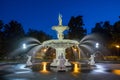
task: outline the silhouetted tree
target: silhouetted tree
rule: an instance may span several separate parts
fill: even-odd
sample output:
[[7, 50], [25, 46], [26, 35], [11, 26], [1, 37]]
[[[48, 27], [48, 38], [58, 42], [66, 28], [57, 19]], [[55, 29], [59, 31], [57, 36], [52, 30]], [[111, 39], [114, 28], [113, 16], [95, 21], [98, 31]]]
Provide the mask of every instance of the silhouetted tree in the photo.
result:
[[4, 24], [2, 20], [0, 20], [0, 56], [2, 57], [4, 54], [4, 43], [3, 36], [4, 38], [3, 30]]
[[23, 28], [21, 24], [16, 21], [11, 21], [11, 22], [5, 25], [4, 26], [4, 30], [3, 28], [4, 34], [4, 40], [6, 53], [8, 53], [15, 49], [17, 48], [15, 47], [18, 47], [19, 40], [24, 37], [25, 33]]
[[105, 21], [103, 25], [103, 30], [104, 30], [102, 34], [103, 34], [106, 41], [106, 46], [107, 44], [108, 48], [110, 48], [112, 43], [112, 37], [113, 25], [110, 24], [109, 21]]
[[114, 43], [120, 44], [120, 21], [116, 22], [113, 26], [112, 36], [113, 36]]
[[[106, 22], [102, 22], [96, 23], [95, 27], [93, 28], [92, 29], [91, 33], [95, 33], [100, 35], [101, 36], [103, 40], [102, 39], [102, 43], [107, 49], [111, 50], [110, 45], [111, 47], [112, 41], [112, 33], [111, 35], [112, 31], [112, 25], [108, 22], [110, 21], [104, 21]], [[105, 54], [109, 55], [110, 53], [109, 54], [107, 53]], [[110, 52], [111, 52], [111, 51], [110, 50]]]
[[5, 25], [4, 31], [5, 33], [5, 37], [10, 39], [15, 38], [23, 37], [25, 35], [24, 30], [21, 24], [16, 21], [11, 21], [10, 23]]
[[114, 46], [119, 45], [120, 45], [120, 41], [119, 43], [120, 39], [120, 21], [115, 22], [114, 25], [112, 25], [108, 22], [110, 21], [107, 21], [103, 23], [96, 23], [96, 26], [92, 29], [92, 33], [97, 33], [101, 34], [101, 35], [104, 39], [105, 40], [106, 40], [105, 44], [109, 50], [112, 54], [113, 55], [117, 55], [116, 52], [116, 47]]
[[112, 37], [112, 28], [113, 26], [108, 22], [110, 21], [105, 21], [103, 25], [104, 32], [108, 37]]
[[104, 22], [96, 23], [95, 27], [93, 29], [92, 27], [92, 32], [90, 33], [96, 33], [100, 34], [100, 35], [108, 40], [111, 38], [112, 38], [112, 25], [108, 22], [110, 21], [106, 21]]
[[67, 35], [69, 39], [78, 39], [78, 40], [85, 36], [86, 34], [86, 29], [83, 28], [84, 25], [83, 20], [82, 18], [84, 17], [80, 16], [74, 17], [72, 16], [68, 24], [69, 30], [68, 29], [68, 34]]
[[93, 28], [92, 29], [92, 33], [103, 33], [104, 31], [102, 25], [103, 22], [99, 22], [101, 23], [96, 23], [95, 27]]
[[52, 36], [46, 34], [45, 32], [36, 30], [30, 29], [29, 30], [27, 34], [28, 37], [33, 37], [37, 39], [42, 42], [46, 40], [48, 40], [52, 38]]
[[2, 31], [4, 24], [2, 20], [0, 20], [0, 33]]
[[92, 29], [91, 33], [97, 33], [101, 35], [103, 37], [108, 40], [112, 38], [112, 28], [113, 28], [111, 24], [110, 25], [109, 21], [105, 21], [105, 22], [96, 23], [95, 27], [93, 28]]
[[[120, 53], [117, 48], [116, 49], [116, 45], [120, 45], [120, 21], [118, 21], [114, 23], [112, 30], [112, 45], [111, 45], [113, 50], [115, 51], [113, 51], [115, 55], [115, 52], [117, 56], [118, 54], [120, 57]], [[118, 53], [119, 52], [119, 55]]]

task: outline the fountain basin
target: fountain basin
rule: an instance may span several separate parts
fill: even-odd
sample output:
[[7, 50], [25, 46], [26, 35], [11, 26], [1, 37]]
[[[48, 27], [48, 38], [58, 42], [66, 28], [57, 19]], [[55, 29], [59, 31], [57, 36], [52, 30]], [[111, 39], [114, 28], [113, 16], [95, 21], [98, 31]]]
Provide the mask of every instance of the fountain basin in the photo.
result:
[[80, 44], [78, 43], [80, 42], [73, 40], [65, 39], [63, 40], [51, 40], [45, 41], [41, 44], [44, 46], [46, 46], [54, 48], [62, 48], [60, 47], [64, 48], [62, 47], [66, 48], [72, 46]]

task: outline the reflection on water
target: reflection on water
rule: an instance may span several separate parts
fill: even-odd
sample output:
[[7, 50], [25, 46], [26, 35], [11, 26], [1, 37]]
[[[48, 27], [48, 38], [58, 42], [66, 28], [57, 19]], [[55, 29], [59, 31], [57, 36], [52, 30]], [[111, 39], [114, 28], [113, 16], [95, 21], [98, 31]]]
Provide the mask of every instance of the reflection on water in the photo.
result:
[[117, 74], [115, 75], [120, 75], [120, 70], [113, 70], [112, 73]]
[[77, 62], [73, 62], [74, 66], [73, 69], [73, 73], [79, 73], [80, 71], [80, 67], [78, 63]]
[[15, 72], [13, 73], [17, 74], [28, 73], [30, 73], [32, 71], [29, 67], [28, 69], [25, 64], [17, 64], [14, 68]]
[[81, 68], [80, 64], [76, 62], [72, 62], [74, 66], [73, 67], [72, 75], [77, 78], [78, 77], [79, 77], [80, 70]]
[[48, 73], [47, 66], [47, 62], [42, 62], [42, 71], [39, 71], [43, 73]]
[[[21, 79], [18, 79], [18, 78], [9, 78], [9, 79], [5, 79], [5, 80], [30, 80], [26, 78], [21, 78]], [[4, 80], [4, 79], [3, 80]]]
[[97, 63], [96, 67], [97, 68], [92, 71], [95, 72], [99, 72], [104, 73], [106, 69], [101, 65], [98, 65]]
[[[75, 62], [72, 63], [74, 67], [71, 69], [74, 71], [70, 72], [71, 71], [65, 72], [52, 72], [48, 71], [49, 69], [49, 63], [47, 62], [43, 62], [42, 64], [41, 62], [42, 67], [40, 65], [40, 64], [36, 67], [35, 65], [35, 68], [38, 68], [38, 66], [40, 71], [40, 68], [42, 68], [42, 70], [39, 72], [35, 72], [28, 68], [26, 68], [24, 64], [18, 64], [13, 66], [15, 67], [11, 67], [11, 65], [8, 67], [7, 67], [3, 65], [3, 67], [0, 72], [1, 73], [0, 76], [0, 80], [103, 80], [104, 77], [104, 80], [114, 80], [115, 77], [115, 80], [120, 80], [120, 72], [119, 65], [117, 65], [117, 68], [113, 66], [115, 68], [108, 68], [112, 66], [111, 65], [101, 64], [103, 65], [97, 64], [96, 64], [95, 68], [89, 68], [89, 66], [83, 64], [78, 62], [79, 63]], [[100, 70], [105, 72], [100, 73], [102, 72], [98, 72], [95, 70]], [[27, 72], [30, 71], [32, 72]], [[18, 74], [19, 73], [21, 74]], [[109, 77], [110, 76], [112, 77]]]

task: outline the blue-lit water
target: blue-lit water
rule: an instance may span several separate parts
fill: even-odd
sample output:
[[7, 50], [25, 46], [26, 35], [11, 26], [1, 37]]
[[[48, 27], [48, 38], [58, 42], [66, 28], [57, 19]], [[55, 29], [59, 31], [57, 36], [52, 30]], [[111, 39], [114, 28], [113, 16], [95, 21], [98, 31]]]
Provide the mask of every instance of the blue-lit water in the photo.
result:
[[83, 67], [83, 68], [81, 67], [78, 73], [74, 73], [72, 70], [67, 72], [56, 72], [50, 71], [46, 73], [39, 71], [33, 71], [32, 69], [28, 68], [25, 67], [25, 64], [15, 64], [9, 65], [11, 64], [1, 65], [0, 68], [0, 80], [120, 80], [120, 64], [113, 64], [97, 63], [96, 66], [90, 67], [85, 67], [87, 68]]

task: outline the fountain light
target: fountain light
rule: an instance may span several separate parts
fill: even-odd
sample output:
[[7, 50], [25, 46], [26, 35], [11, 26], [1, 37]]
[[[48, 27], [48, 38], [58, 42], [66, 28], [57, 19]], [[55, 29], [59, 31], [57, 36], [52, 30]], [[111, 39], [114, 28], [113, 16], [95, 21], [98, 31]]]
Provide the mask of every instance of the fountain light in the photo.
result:
[[112, 72], [117, 75], [120, 75], [120, 70], [113, 70]]
[[77, 49], [74, 45], [72, 48], [76, 53]]
[[118, 45], [114, 46], [117, 48], [120, 48], [120, 46]]
[[95, 47], [98, 48], [99, 48], [99, 43], [96, 43]]
[[46, 67], [47, 63], [45, 62], [43, 62], [43, 71], [46, 71]]
[[48, 50], [48, 46], [47, 46], [43, 48], [43, 52], [46, 52]]
[[117, 44], [117, 45], [114, 46], [117, 48], [117, 55], [119, 55], [119, 51], [120, 45]]
[[74, 49], [75, 53], [77, 50], [75, 47]]
[[49, 72], [47, 70], [47, 62], [42, 62], [43, 67], [41, 72], [45, 73]]
[[23, 47], [22, 45], [23, 49], [24, 49], [28, 48], [27, 47], [25, 43], [23, 43]]
[[45, 52], [48, 50], [46, 48], [42, 50]]

